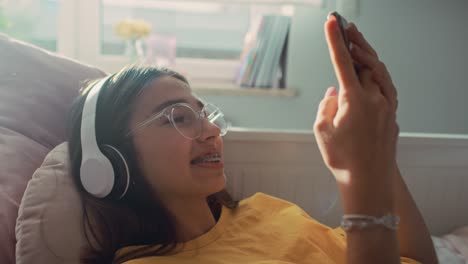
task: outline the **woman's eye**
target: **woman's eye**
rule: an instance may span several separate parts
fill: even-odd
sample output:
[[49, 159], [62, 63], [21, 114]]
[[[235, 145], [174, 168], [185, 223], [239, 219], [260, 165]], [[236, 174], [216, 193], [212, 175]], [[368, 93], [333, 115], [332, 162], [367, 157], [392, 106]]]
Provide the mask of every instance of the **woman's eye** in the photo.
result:
[[182, 116], [178, 117], [174, 117], [174, 121], [177, 123], [180, 123], [185, 121], [184, 117]]

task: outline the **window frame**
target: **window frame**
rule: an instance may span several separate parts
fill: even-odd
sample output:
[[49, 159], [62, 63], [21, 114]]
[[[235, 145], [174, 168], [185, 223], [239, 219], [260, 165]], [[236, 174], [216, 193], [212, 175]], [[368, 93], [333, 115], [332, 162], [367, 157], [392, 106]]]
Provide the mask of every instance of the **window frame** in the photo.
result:
[[[131, 62], [127, 57], [118, 55], [104, 55], [100, 53], [100, 44], [101, 27], [95, 25], [101, 25], [101, 0], [61, 0], [59, 7], [57, 37], [57, 52], [61, 54], [100, 68], [108, 72], [112, 72], [117, 71], [127, 64]], [[239, 64], [239, 60], [200, 59], [194, 58], [176, 58], [176, 63], [171, 68], [184, 74], [192, 81], [200, 80], [204, 81], [208, 80], [218, 82], [233, 82]], [[211, 0], [212, 2], [254, 4], [312, 4], [319, 7], [324, 0], [217, 0]], [[194, 0], [183, 0], [186, 1], [196, 1]]]

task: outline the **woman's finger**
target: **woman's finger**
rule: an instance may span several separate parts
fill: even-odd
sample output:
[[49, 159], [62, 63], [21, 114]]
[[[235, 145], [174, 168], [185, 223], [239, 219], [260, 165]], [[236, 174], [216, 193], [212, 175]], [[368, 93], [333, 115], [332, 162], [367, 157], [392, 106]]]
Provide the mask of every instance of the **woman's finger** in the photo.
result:
[[[365, 67], [372, 69], [374, 80], [380, 84], [378, 85], [385, 86], [392, 85], [390, 75], [387, 70], [384, 64], [376, 57], [370, 54], [365, 51], [358, 45], [354, 45], [351, 51], [351, 55], [354, 60], [359, 64]], [[390, 89], [388, 92], [391, 96], [391, 87], [386, 87]]]
[[364, 50], [370, 54], [378, 58], [378, 55], [374, 48], [370, 45], [361, 32], [359, 32], [355, 24], [351, 22], [349, 27], [347, 31], [348, 36], [351, 42], [352, 42], [358, 45]]
[[358, 46], [354, 45], [351, 51], [352, 56], [354, 60], [365, 67], [370, 68], [372, 72], [372, 77], [375, 82], [379, 85], [381, 89], [381, 93], [386, 97], [395, 110], [397, 108], [396, 103], [397, 93], [387, 69], [384, 63], [380, 61], [374, 56], [366, 52]]
[[[354, 23], [350, 23], [350, 26], [347, 32], [350, 39], [355, 45], [353, 45], [353, 59], [357, 60], [359, 63], [364, 64], [373, 69], [374, 74], [373, 76], [375, 81], [381, 86], [382, 90], [382, 94], [387, 98], [393, 106], [396, 112], [397, 106], [397, 92], [390, 75], [386, 67], [383, 63], [379, 61], [377, 52], [373, 48], [364, 37], [362, 33], [358, 31], [357, 27]], [[354, 48], [357, 46], [357, 49]]]
[[358, 45], [353, 45], [351, 51], [351, 55], [354, 60], [360, 64], [372, 69], [377, 68], [379, 62], [380, 62], [377, 57], [372, 55], [364, 50]]
[[334, 16], [330, 16], [325, 24], [325, 31], [331, 59], [333, 64], [336, 76], [340, 85], [340, 91], [339, 95], [341, 98], [345, 95], [351, 95], [351, 97], [355, 96], [358, 91], [359, 85], [359, 81], [354, 69], [352, 59], [348, 49], [345, 44], [338, 26], [336, 18]]
[[322, 135], [322, 137], [331, 132], [333, 128], [333, 121], [337, 112], [338, 108], [337, 93], [335, 87], [329, 87], [327, 90], [325, 95], [319, 105], [314, 126], [315, 133]]
[[377, 83], [374, 81], [372, 76], [373, 74], [372, 70], [366, 67], [362, 67], [364, 68], [361, 68], [359, 74], [359, 78], [361, 82], [362, 89], [373, 94], [380, 93], [381, 93], [380, 89]]
[[375, 68], [373, 70], [373, 79], [380, 85], [382, 93], [389, 101], [394, 109], [396, 110], [397, 106], [397, 91], [395, 86], [394, 85], [390, 75], [384, 63], [380, 62], [379, 62]]

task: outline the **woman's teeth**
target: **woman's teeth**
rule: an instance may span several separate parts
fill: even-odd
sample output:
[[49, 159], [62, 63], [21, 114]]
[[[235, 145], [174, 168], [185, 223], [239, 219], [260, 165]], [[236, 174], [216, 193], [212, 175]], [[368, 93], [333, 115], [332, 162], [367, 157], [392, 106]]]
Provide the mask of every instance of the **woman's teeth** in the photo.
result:
[[219, 154], [214, 155], [206, 156], [205, 157], [198, 159], [194, 160], [191, 162], [192, 164], [199, 163], [209, 162], [210, 163], [216, 163], [220, 162], [221, 159]]

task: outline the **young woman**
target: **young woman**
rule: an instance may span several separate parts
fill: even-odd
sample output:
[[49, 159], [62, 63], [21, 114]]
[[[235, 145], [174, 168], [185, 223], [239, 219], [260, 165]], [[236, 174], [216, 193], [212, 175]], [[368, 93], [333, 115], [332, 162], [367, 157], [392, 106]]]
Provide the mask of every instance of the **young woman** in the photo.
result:
[[[172, 71], [150, 67], [129, 67], [87, 87], [72, 107], [69, 130], [69, 145], [72, 175], [82, 196], [85, 223], [89, 245], [83, 253], [83, 262], [92, 263], [312, 263], [437, 263], [431, 239], [426, 226], [400, 174], [395, 157], [399, 129], [396, 121], [397, 95], [389, 74], [375, 52], [354, 25], [347, 31], [354, 46], [350, 55], [343, 43], [335, 18], [331, 16], [324, 26], [331, 57], [340, 86], [339, 95], [334, 88], [329, 88], [319, 106], [314, 127], [314, 133], [325, 163], [337, 179], [344, 209], [343, 228], [332, 229], [319, 223], [294, 204], [268, 195], [259, 193], [240, 202], [234, 201], [225, 189], [226, 180], [223, 169], [223, 136], [227, 129], [222, 113], [217, 107], [204, 102], [194, 95], [184, 77]], [[96, 113], [95, 133], [100, 150], [111, 160], [121, 159], [113, 149], [117, 149], [126, 163], [113, 163], [115, 182], [110, 193], [103, 197], [90, 194], [83, 184], [80, 168], [82, 160], [81, 126], [83, 109], [86, 98], [97, 86], [101, 87]], [[353, 61], [362, 65], [359, 73], [354, 72]]]

